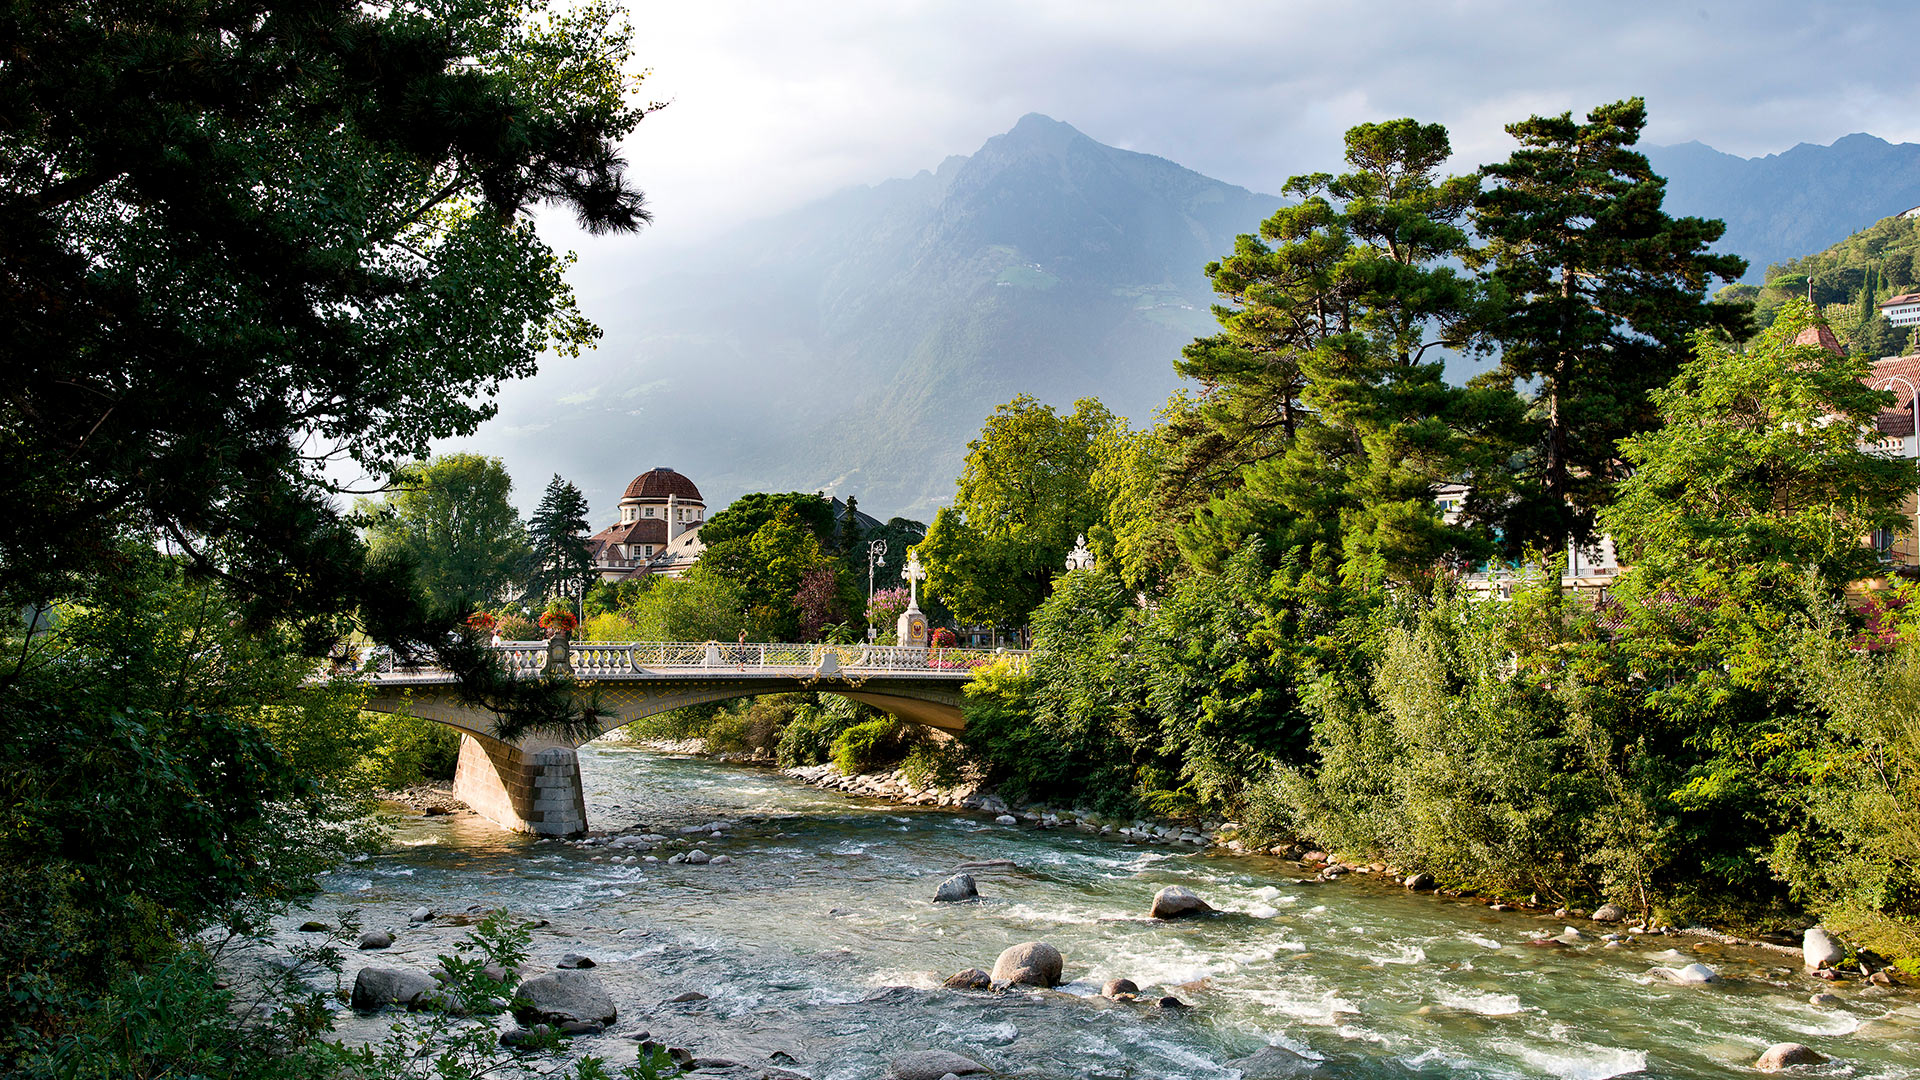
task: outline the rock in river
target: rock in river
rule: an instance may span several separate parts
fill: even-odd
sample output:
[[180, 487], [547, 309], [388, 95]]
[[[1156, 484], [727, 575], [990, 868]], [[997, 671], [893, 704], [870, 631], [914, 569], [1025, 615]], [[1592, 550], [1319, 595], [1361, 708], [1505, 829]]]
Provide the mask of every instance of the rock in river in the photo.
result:
[[372, 1011], [389, 1004], [410, 1005], [417, 998], [438, 988], [436, 981], [426, 973], [411, 969], [372, 967], [364, 967], [357, 973], [351, 993], [350, 1004], [357, 1011]]
[[1030, 985], [1040, 987], [1050, 987], [1060, 984], [1063, 967], [1063, 955], [1052, 946], [1041, 942], [1028, 942], [1012, 946], [1002, 952], [996, 961], [992, 974], [993, 981], [1013, 985]]
[[357, 947], [362, 950], [376, 950], [389, 948], [394, 943], [394, 935], [384, 930], [371, 930], [362, 934], [358, 940]]
[[1755, 1061], [1754, 1069], [1764, 1072], [1773, 1072], [1794, 1066], [1826, 1063], [1827, 1058], [1803, 1044], [1785, 1042], [1772, 1045]]
[[1190, 890], [1182, 886], [1170, 885], [1161, 889], [1154, 897], [1150, 913], [1154, 919], [1172, 919], [1189, 915], [1209, 913], [1214, 910]]
[[1230, 1067], [1239, 1070], [1242, 1080], [1288, 1080], [1313, 1074], [1317, 1068], [1315, 1062], [1279, 1045], [1269, 1045], [1247, 1057], [1229, 1062]]
[[993, 981], [990, 974], [977, 968], [969, 968], [949, 977], [943, 984], [944, 988], [960, 990], [989, 990]]
[[596, 976], [580, 971], [566, 969], [524, 981], [515, 992], [514, 1015], [524, 1023], [541, 1021], [558, 1024], [574, 1021], [586, 1021], [609, 1024], [617, 1017], [617, 1009]]
[[1139, 988], [1131, 979], [1119, 978], [1108, 981], [1103, 987], [1101, 992], [1104, 997], [1116, 1000], [1131, 1000], [1137, 997], [1139, 993]]
[[1831, 938], [1823, 928], [1815, 926], [1806, 930], [1803, 936], [1803, 958], [1805, 969], [1811, 971], [1836, 966], [1844, 957], [1844, 952]]
[[1593, 920], [1598, 922], [1609, 923], [1622, 921], [1626, 915], [1625, 910], [1618, 905], [1610, 903], [1605, 903], [1595, 910], [1592, 916]]
[[597, 965], [591, 958], [579, 953], [567, 953], [560, 958], [556, 966], [560, 969], [583, 969], [592, 968]]
[[970, 875], [962, 873], [953, 875], [942, 882], [934, 895], [934, 902], [957, 902], [978, 898], [976, 883]]
[[930, 1050], [901, 1055], [891, 1061], [888, 1074], [890, 1080], [938, 1080], [947, 1075], [962, 1076], [986, 1073], [987, 1069], [976, 1061], [959, 1054], [946, 1051]]
[[1678, 984], [1695, 985], [1711, 983], [1720, 981], [1716, 972], [1709, 966], [1698, 963], [1692, 963], [1679, 968], [1659, 967], [1653, 968], [1651, 973], [1661, 975], [1670, 981]]

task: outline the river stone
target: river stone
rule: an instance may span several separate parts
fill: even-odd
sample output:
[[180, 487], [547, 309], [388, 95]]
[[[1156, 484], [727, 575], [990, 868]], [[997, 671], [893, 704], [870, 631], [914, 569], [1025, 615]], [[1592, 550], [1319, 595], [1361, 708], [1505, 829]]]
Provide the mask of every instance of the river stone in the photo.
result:
[[1316, 1068], [1315, 1062], [1279, 1045], [1268, 1045], [1250, 1056], [1229, 1062], [1229, 1066], [1240, 1071], [1241, 1080], [1288, 1080], [1313, 1074]]
[[593, 1021], [608, 1025], [617, 1017], [617, 1009], [597, 977], [582, 971], [566, 970], [539, 976], [522, 983], [515, 992], [514, 1015], [524, 1023], [534, 1020], [556, 1023], [572, 1021]]
[[1699, 963], [1691, 963], [1679, 968], [1657, 967], [1652, 971], [1662, 975], [1672, 982], [1687, 985], [1699, 985], [1720, 981], [1716, 972], [1709, 966]]
[[962, 873], [953, 875], [945, 880], [938, 886], [933, 902], [957, 902], [978, 898], [976, 883], [970, 875]]
[[733, 861], [729, 855], [722, 854], [712, 857], [708, 865], [715, 866], [731, 865]]
[[1843, 959], [1844, 953], [1823, 928], [1816, 926], [1806, 930], [1803, 936], [1803, 959], [1806, 970], [1811, 971], [1835, 966]]
[[1158, 1008], [1165, 1010], [1184, 1010], [1192, 1007], [1189, 1004], [1174, 996], [1162, 996], [1157, 1003]]
[[1755, 1061], [1754, 1069], [1764, 1072], [1776, 1072], [1793, 1066], [1822, 1064], [1829, 1059], [1801, 1043], [1784, 1042], [1772, 1045]]
[[1104, 997], [1117, 1000], [1124, 998], [1133, 1000], [1139, 993], [1139, 988], [1131, 979], [1119, 978], [1105, 982], [1101, 992]]
[[1592, 915], [1593, 920], [1598, 922], [1609, 923], [1622, 921], [1626, 916], [1625, 910], [1618, 905], [1611, 903], [1603, 903]]
[[955, 974], [944, 981], [943, 986], [948, 989], [981, 991], [991, 989], [992, 977], [986, 972], [977, 968], [969, 968]]
[[410, 1005], [419, 996], [437, 989], [437, 984], [433, 978], [424, 972], [411, 969], [371, 967], [361, 968], [355, 978], [350, 1000], [352, 1008], [361, 1011], [372, 1011], [389, 1004]]
[[1432, 889], [1436, 882], [1431, 875], [1423, 873], [1413, 873], [1406, 876], [1402, 884], [1408, 889], [1418, 891]]
[[329, 924], [319, 921], [308, 921], [301, 924], [298, 929], [301, 932], [329, 932], [332, 928]]
[[575, 953], [568, 953], [561, 957], [556, 966], [560, 969], [583, 969], [596, 967], [596, 963], [589, 957], [583, 954]]
[[384, 930], [371, 930], [362, 934], [358, 940], [357, 947], [362, 950], [376, 950], [389, 948], [394, 942], [394, 935]]
[[684, 860], [687, 864], [696, 865], [705, 865], [711, 861], [711, 857], [705, 852], [697, 848], [685, 853]]
[[1050, 988], [1060, 982], [1063, 969], [1063, 955], [1053, 946], [1040, 942], [1028, 942], [1011, 946], [1000, 954], [992, 971], [992, 979], [996, 982], [1014, 985], [1022, 984]]
[[962, 1076], [987, 1073], [987, 1069], [976, 1061], [959, 1054], [947, 1051], [929, 1050], [900, 1055], [890, 1061], [888, 1077], [892, 1080], [938, 1080], [947, 1075]]
[[1018, 824], [1018, 819], [1009, 814], [1000, 814], [995, 820], [997, 824], [1010, 826]]
[[1190, 890], [1183, 886], [1171, 885], [1161, 889], [1154, 897], [1150, 913], [1156, 919], [1172, 919], [1188, 915], [1209, 913], [1214, 910]]
[[1817, 992], [1809, 997], [1808, 1003], [1819, 1006], [1830, 1006], [1840, 1004], [1841, 1000], [1839, 996], [1829, 992]]

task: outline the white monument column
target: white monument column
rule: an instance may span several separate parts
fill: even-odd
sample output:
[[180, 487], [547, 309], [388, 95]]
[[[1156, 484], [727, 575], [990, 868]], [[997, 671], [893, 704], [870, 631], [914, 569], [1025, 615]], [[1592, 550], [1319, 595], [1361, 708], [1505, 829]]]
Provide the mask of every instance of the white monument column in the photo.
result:
[[908, 609], [899, 616], [896, 629], [898, 645], [925, 649], [928, 645], [928, 632], [927, 619], [917, 606], [917, 584], [926, 578], [926, 574], [917, 557], [917, 552], [910, 551], [908, 561], [902, 572], [902, 578], [908, 581], [910, 590], [910, 601]]

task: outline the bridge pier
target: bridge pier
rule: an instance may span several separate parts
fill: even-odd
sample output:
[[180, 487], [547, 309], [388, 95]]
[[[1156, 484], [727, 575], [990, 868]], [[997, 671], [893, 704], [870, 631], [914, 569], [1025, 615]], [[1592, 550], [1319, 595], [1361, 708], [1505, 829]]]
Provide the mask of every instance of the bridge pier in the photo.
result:
[[530, 740], [518, 746], [463, 731], [453, 793], [475, 811], [507, 829], [545, 836], [571, 836], [586, 832], [586, 815], [577, 752], [568, 746]]

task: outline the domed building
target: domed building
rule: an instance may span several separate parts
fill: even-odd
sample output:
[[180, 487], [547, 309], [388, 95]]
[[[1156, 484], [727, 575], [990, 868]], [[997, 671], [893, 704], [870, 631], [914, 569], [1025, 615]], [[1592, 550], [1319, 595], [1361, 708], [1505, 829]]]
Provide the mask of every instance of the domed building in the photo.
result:
[[676, 577], [690, 567], [704, 548], [697, 536], [704, 519], [706, 503], [692, 480], [668, 467], [657, 467], [633, 479], [618, 505], [618, 521], [590, 538], [588, 542], [600, 580], [612, 582], [656, 572]]

